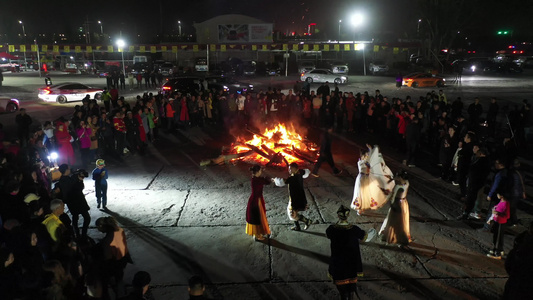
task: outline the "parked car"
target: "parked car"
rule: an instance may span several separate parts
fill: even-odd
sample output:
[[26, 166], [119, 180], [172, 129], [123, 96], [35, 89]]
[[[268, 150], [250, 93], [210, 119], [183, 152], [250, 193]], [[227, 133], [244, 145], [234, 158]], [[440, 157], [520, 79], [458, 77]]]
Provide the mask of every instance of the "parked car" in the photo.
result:
[[521, 73], [523, 72], [523, 68], [513, 62], [501, 62], [499, 63], [495, 63], [491, 65], [491, 66], [484, 69], [485, 72], [507, 73]]
[[195, 61], [195, 71], [198, 72], [207, 72], [208, 70], [208, 63], [207, 58], [203, 57], [199, 58], [196, 58]]
[[208, 83], [208, 87], [210, 90], [215, 89], [217, 92], [221, 90], [228, 93], [233, 93], [238, 92], [236, 93], [250, 92], [254, 90], [254, 86], [252, 84], [238, 81], [231, 77], [221, 76], [212, 76], [204, 78]]
[[407, 75], [403, 77], [403, 85], [406, 86], [415, 88], [419, 87], [423, 87], [434, 86], [441, 87], [445, 85], [445, 78], [439, 76], [433, 75], [430, 73], [416, 72], [418, 73], [412, 73]]
[[271, 62], [273, 63], [268, 63], [265, 65], [266, 69], [266, 75], [271, 76], [280, 76], [281, 74], [281, 68], [277, 62]]
[[57, 102], [62, 104], [73, 101], [81, 101], [87, 95], [89, 95], [91, 99], [101, 100], [103, 91], [103, 89], [99, 88], [91, 87], [84, 84], [73, 82], [67, 82], [65, 83], [57, 84], [45, 87], [39, 89], [38, 98], [44, 101], [49, 102]]
[[369, 68], [370, 73], [374, 74], [379, 73], [385, 73], [389, 71], [389, 67], [384, 61], [378, 60], [374, 62], [372, 62], [370, 63], [368, 68]]
[[196, 94], [200, 89], [200, 78], [195, 76], [189, 76], [185, 77], [177, 77], [168, 79], [161, 87], [161, 94], [165, 95], [170, 94], [175, 92], [179, 92], [183, 94]]
[[463, 69], [468, 72], [473, 73], [482, 73], [483, 71], [487, 71], [493, 68], [494, 62], [491, 58], [483, 57], [479, 57], [477, 58], [469, 58], [464, 65]]
[[210, 64], [209, 69], [209, 74], [214, 75], [218, 75], [225, 76], [234, 75], [235, 71], [229, 63], [225, 61], [215, 64]]
[[348, 64], [340, 61], [334, 61], [330, 63], [330, 68], [333, 74], [348, 74], [349, 70]]
[[97, 72], [96, 72], [98, 77], [101, 78], [107, 77], [110, 73], [110, 71], [106, 70], [97, 70]]
[[143, 62], [138, 62], [134, 64], [131, 70], [131, 72], [133, 75], [137, 75], [139, 73], [143, 74], [146, 72], [151, 72], [153, 68], [152, 66], [147, 63]]
[[298, 66], [298, 72], [301, 73], [305, 73], [313, 70], [316, 69], [315, 63], [311, 61], [301, 61]]
[[168, 76], [173, 74], [174, 65], [172, 63], [168, 62], [164, 62], [164, 63], [160, 65], [159, 70], [163, 76]]
[[255, 62], [246, 62], [243, 67], [243, 75], [248, 76], [254, 76], [256, 73], [256, 66]]
[[0, 113], [10, 113], [18, 111], [19, 107], [19, 100], [17, 99], [6, 97], [0, 97]]
[[305, 81], [309, 83], [316, 82], [333, 82], [338, 84], [345, 83], [348, 81], [348, 77], [344, 75], [332, 73], [330, 70], [326, 69], [316, 69], [305, 73], [301, 73], [301, 81]]

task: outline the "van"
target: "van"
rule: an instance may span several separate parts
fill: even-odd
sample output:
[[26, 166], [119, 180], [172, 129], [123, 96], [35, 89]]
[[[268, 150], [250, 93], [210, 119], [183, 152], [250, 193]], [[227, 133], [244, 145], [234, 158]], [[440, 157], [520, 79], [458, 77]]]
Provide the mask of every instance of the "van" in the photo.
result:
[[195, 61], [195, 71], [198, 72], [206, 72], [209, 70], [207, 62], [207, 58], [203, 57], [204, 58], [197, 58]]

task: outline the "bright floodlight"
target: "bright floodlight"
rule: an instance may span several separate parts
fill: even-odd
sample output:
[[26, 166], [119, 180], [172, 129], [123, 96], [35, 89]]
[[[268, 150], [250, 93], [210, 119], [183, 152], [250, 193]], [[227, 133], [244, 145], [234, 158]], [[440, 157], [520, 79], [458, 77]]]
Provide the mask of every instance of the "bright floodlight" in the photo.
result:
[[125, 41], [121, 39], [118, 39], [116, 43], [118, 47], [123, 48], [125, 45]]
[[359, 13], [352, 16], [351, 21], [352, 25], [356, 26], [360, 26], [363, 23], [364, 19], [363, 15]]
[[58, 156], [58, 153], [56, 152], [51, 152], [50, 154], [50, 158], [53, 160], [57, 160]]

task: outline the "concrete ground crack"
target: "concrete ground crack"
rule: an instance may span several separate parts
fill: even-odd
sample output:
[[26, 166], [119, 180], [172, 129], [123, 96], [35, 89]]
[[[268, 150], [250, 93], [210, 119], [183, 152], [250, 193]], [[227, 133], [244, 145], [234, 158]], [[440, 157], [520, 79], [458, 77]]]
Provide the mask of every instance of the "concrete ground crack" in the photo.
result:
[[163, 165], [148, 184], [145, 189], [145, 190], [149, 190], [151, 185], [152, 185], [152, 184], [162, 171], [164, 169], [164, 165]]
[[434, 259], [436, 259], [439, 252], [439, 250], [436, 245], [435, 242], [435, 238], [438, 232], [439, 232], [442, 230], [441, 226], [437, 224], [438, 228], [434, 233], [431, 239], [431, 244], [432, 242], [434, 249], [434, 253], [423, 263], [426, 263]]
[[325, 219], [320, 209], [319, 209], [317, 200], [315, 196], [308, 187], [307, 189], [312, 198], [314, 204], [317, 208], [317, 210], [319, 214], [321, 223], [325, 223]]
[[191, 190], [188, 190], [184, 200], [183, 204], [178, 213], [178, 216], [175, 221], [171, 226], [172, 227], [177, 227], [179, 221], [186, 204], [189, 197], [191, 193]]

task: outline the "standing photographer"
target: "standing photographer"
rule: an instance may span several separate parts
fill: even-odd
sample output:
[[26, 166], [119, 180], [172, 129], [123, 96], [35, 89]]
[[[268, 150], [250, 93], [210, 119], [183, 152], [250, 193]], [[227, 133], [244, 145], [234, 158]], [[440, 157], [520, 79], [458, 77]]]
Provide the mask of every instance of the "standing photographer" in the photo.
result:
[[[69, 210], [72, 216], [72, 225], [75, 234], [77, 238], [87, 238], [87, 232], [91, 219], [89, 212], [90, 208], [87, 203], [84, 194], [83, 195], [84, 184], [83, 182], [84, 178], [88, 177], [88, 172], [83, 169], [77, 169], [70, 177], [70, 188], [67, 195], [63, 194], [63, 200], [65, 204], [67, 204]], [[83, 215], [83, 224], [81, 234], [78, 225], [79, 215]]]

